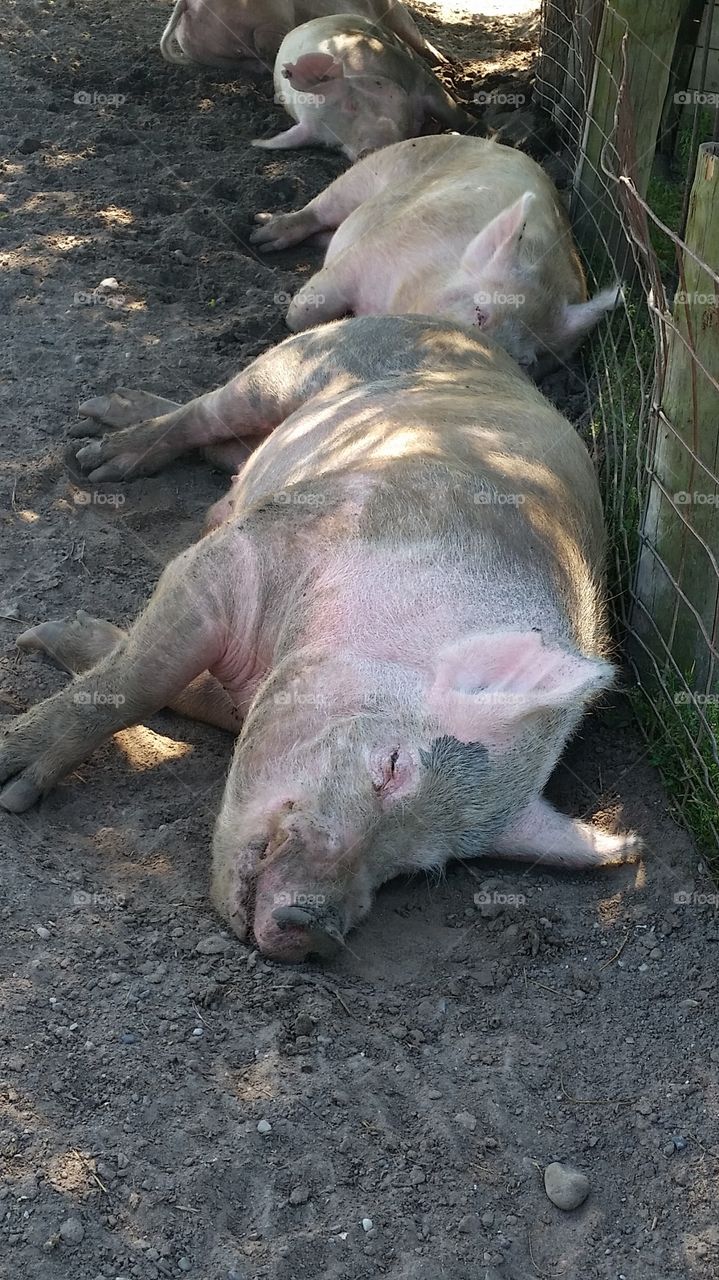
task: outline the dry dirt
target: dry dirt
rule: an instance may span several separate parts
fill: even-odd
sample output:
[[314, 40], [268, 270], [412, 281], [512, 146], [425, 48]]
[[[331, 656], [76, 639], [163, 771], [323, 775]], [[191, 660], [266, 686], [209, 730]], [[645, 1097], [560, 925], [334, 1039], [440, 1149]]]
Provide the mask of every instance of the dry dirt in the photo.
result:
[[[665, 1280], [716, 1276], [719, 1253], [716, 990], [717, 904], [696, 852], [675, 823], [622, 702], [585, 727], [552, 786], [563, 808], [641, 831], [649, 851], [641, 867], [580, 877], [497, 863], [453, 866], [439, 883], [401, 881], [387, 888], [336, 964], [281, 969], [223, 935], [207, 899], [207, 849], [230, 749], [227, 736], [168, 715], [123, 734], [30, 814], [0, 821], [3, 863], [0, 1058], [0, 1275], [6, 1280], [196, 1277], [208, 1280], [536, 1280]], [[227, 479], [192, 461], [114, 494], [73, 485], [64, 463], [65, 433], [84, 397], [127, 383], [181, 399], [218, 383], [282, 335], [285, 300], [318, 259], [314, 250], [261, 261], [246, 243], [256, 209], [298, 206], [341, 170], [342, 160], [325, 152], [259, 154], [246, 143], [281, 123], [268, 83], [249, 86], [163, 66], [155, 45], [168, 8], [135, 0], [7, 0], [3, 18], [3, 253], [2, 456], [0, 461], [2, 710], [10, 715], [62, 685], [63, 676], [14, 647], [22, 627], [81, 607], [124, 624], [144, 601], [165, 561], [192, 540]], [[438, 21], [438, 6], [425, 6], [427, 34], [464, 60], [457, 79], [469, 97], [483, 68], [522, 71], [531, 53], [532, 22]], [[564, 1214], [545, 1197], [541, 1170], [557, 1158], [586, 1171], [592, 1190], [582, 1209]], [[104, 304], [91, 291], [110, 275], [120, 285]]]

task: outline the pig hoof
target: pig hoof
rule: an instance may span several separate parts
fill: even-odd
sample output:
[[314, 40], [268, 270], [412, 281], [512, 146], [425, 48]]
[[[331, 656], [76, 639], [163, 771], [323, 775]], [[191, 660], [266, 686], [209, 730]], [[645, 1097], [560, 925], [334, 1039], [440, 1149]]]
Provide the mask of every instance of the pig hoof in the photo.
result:
[[32, 807], [38, 800], [41, 794], [40, 789], [28, 779], [19, 777], [7, 785], [0, 793], [0, 807], [11, 813], [21, 813]]
[[130, 479], [138, 470], [141, 461], [137, 453], [131, 452], [122, 453], [118, 451], [117, 456], [112, 456], [112, 443], [108, 441], [97, 441], [82, 447], [76, 452], [76, 461], [82, 472], [93, 482]]
[[29, 629], [17, 637], [16, 644], [26, 652], [41, 652], [62, 669], [70, 673], [77, 673], [85, 670], [113, 650], [124, 633], [111, 623], [92, 617], [82, 610], [78, 610], [74, 617], [45, 622]]
[[79, 407], [78, 412], [83, 421], [73, 424], [69, 430], [69, 434], [73, 439], [102, 434], [109, 429], [123, 429], [164, 414], [178, 407], [176, 403], [141, 390], [121, 388], [111, 394], [92, 398], [82, 403]]

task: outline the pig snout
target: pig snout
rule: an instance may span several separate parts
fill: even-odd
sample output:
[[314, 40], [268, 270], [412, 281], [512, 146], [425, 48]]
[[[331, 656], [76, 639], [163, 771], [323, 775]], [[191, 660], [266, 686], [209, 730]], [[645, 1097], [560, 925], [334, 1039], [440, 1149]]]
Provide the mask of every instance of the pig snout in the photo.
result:
[[258, 894], [254, 925], [255, 938], [260, 951], [269, 958], [288, 963], [297, 963], [314, 956], [324, 959], [333, 955], [344, 942], [340, 910], [336, 905], [328, 903], [322, 894], [299, 893], [293, 894], [284, 893], [265, 895]]

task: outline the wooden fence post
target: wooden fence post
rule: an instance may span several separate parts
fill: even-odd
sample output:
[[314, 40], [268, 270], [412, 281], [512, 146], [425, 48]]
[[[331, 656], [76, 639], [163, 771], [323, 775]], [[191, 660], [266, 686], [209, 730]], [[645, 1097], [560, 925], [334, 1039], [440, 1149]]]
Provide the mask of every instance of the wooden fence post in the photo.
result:
[[[606, 240], [609, 254], [619, 272], [627, 269], [629, 262], [626, 239], [617, 210], [624, 198], [620, 186], [601, 170], [606, 138], [615, 141], [615, 118], [619, 107], [630, 135], [630, 145], [621, 149], [620, 162], [642, 196], [646, 195], [677, 36], [687, 0], [613, 0], [604, 7], [599, 34], [583, 144], [575, 176], [572, 213], [577, 236], [585, 247], [595, 245], [599, 236]], [[610, 171], [619, 168], [611, 143], [605, 150]], [[623, 100], [618, 104], [621, 87]]]
[[[641, 533], [642, 548], [638, 563], [631, 623], [664, 672], [668, 671], [667, 649], [696, 692], [719, 692], [719, 666], [709, 647], [719, 648], [719, 392], [719, 285], [692, 254], [717, 273], [719, 269], [719, 143], [705, 143], [700, 149], [690, 200], [686, 237], [688, 252], [683, 252], [678, 290], [673, 309], [673, 327], [667, 327], [667, 363], [662, 387], [657, 388], [654, 459], [648, 461], [652, 475]], [[646, 669], [646, 659], [637, 654], [637, 665]], [[682, 591], [697, 614], [682, 599], [677, 587]]]

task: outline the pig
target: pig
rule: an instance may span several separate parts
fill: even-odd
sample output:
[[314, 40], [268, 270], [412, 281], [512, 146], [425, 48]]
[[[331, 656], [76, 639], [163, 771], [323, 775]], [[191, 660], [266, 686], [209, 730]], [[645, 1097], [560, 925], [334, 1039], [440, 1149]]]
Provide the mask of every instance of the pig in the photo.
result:
[[169, 706], [239, 733], [214, 833], [211, 892], [216, 908], [240, 939], [252, 937], [264, 955], [287, 963], [330, 954], [368, 913], [378, 886], [398, 874], [437, 871], [450, 859], [497, 855], [560, 867], [595, 868], [632, 859], [639, 840], [562, 815], [541, 792], [585, 706], [612, 683], [603, 597], [603, 520], [595, 473], [580, 436], [506, 354], [477, 331], [436, 318], [405, 316], [352, 318], [296, 335], [262, 355], [224, 386], [182, 406], [128, 390], [86, 402], [76, 434], [110, 433], [79, 448], [78, 464], [91, 480], [120, 480], [155, 472], [187, 449], [226, 449], [228, 468], [250, 453], [231, 490], [223, 521], [167, 566], [147, 607], [128, 633], [86, 615], [36, 626], [19, 638], [21, 648], [41, 650], [77, 674], [71, 684], [11, 723], [0, 749], [0, 806], [15, 814], [28, 808], [115, 732]]
[[177, 0], [161, 39], [160, 49], [165, 61], [186, 66], [198, 63], [227, 69], [236, 68], [254, 75], [271, 71], [282, 40], [293, 28], [312, 19], [340, 12], [358, 14], [382, 25], [419, 53], [435, 62], [445, 63], [447, 59], [425, 40], [401, 0]]
[[264, 252], [287, 248], [318, 232], [331, 234], [323, 266], [292, 300], [286, 318], [293, 332], [347, 314], [434, 314], [476, 327], [502, 345], [521, 365], [539, 377], [554, 361], [567, 359], [602, 316], [616, 305], [620, 294], [615, 285], [588, 301], [585, 280], [566, 214], [555, 187], [540, 167], [526, 154], [494, 141], [475, 137], [443, 135], [399, 142], [358, 162], [298, 212], [274, 216], [261, 213], [250, 239]]
[[357, 15], [338, 14], [310, 21], [288, 33], [280, 46], [274, 70], [275, 98], [298, 123], [272, 138], [253, 142], [254, 146], [272, 150], [321, 144], [341, 150], [352, 161], [376, 149], [420, 133], [427, 116], [453, 128], [470, 128], [475, 122], [455, 102], [422, 60], [393, 34]]

